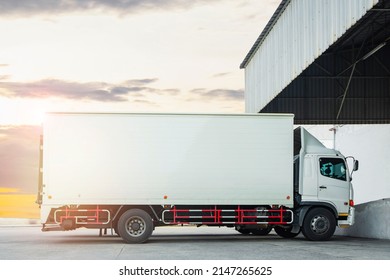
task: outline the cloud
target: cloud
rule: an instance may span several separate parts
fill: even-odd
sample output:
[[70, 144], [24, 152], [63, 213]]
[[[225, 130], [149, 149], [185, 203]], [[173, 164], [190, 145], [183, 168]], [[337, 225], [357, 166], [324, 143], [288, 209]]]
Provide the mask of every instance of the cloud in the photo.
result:
[[149, 93], [165, 94], [174, 95], [178, 93], [179, 89], [159, 89], [148, 86], [159, 79], [153, 78], [151, 79], [140, 79], [128, 80], [118, 84], [114, 84], [102, 82], [91, 82], [85, 83], [59, 80], [55, 79], [48, 79], [32, 82], [7, 82], [0, 81], [0, 96], [11, 98], [39, 98], [43, 99], [50, 98], [59, 98], [75, 100], [90, 100], [104, 102], [121, 102], [128, 101], [130, 97], [144, 97]]
[[154, 78], [150, 79], [134, 79], [126, 81], [125, 83], [129, 85], [144, 85], [153, 83], [158, 81], [158, 79], [157, 78]]
[[155, 106], [158, 107], [159, 105], [157, 103], [142, 99], [136, 99], [132, 102], [145, 105]]
[[109, 11], [117, 13], [121, 15], [139, 11], [142, 10], [171, 9], [179, 8], [182, 9], [187, 9], [195, 5], [220, 0], [194, 0], [190, 1], [186, 0], [32, 0], [4, 0], [0, 2], [0, 15], [18, 15], [23, 16], [45, 14], [60, 14], [83, 11], [89, 11], [96, 10], [105, 12]]
[[219, 89], [209, 90], [202, 88], [198, 88], [200, 89], [193, 89], [191, 92], [194, 96], [202, 98], [206, 98], [219, 99], [225, 100], [240, 101], [244, 99], [244, 90], [241, 89], [237, 90], [225, 89]]
[[10, 75], [0, 75], [0, 80], [6, 80], [10, 78]]
[[224, 73], [219, 73], [212, 75], [212, 78], [218, 78], [227, 76], [231, 74], [231, 72], [222, 72]]

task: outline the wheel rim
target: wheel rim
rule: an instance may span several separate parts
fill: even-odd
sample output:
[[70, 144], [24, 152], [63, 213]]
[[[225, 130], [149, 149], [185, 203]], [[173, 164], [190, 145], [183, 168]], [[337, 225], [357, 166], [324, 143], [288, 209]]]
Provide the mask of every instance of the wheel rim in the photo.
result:
[[318, 234], [322, 234], [328, 231], [330, 223], [328, 219], [324, 216], [320, 216], [318, 215], [314, 217], [311, 222], [311, 227], [312, 231]]
[[132, 217], [126, 221], [126, 230], [129, 235], [133, 237], [137, 237], [141, 235], [145, 232], [146, 228], [146, 224], [145, 220], [140, 217], [136, 216], [137, 217]]

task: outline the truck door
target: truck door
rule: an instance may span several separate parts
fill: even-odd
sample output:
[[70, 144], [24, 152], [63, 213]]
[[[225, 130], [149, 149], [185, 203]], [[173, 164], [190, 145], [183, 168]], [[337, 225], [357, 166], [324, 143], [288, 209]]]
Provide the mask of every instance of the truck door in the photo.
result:
[[319, 201], [333, 202], [336, 206], [339, 213], [348, 213], [348, 207], [350, 192], [350, 184], [349, 179], [347, 174], [347, 170], [345, 162], [343, 158], [333, 157], [319, 157], [318, 161], [319, 165], [318, 186], [318, 197]]

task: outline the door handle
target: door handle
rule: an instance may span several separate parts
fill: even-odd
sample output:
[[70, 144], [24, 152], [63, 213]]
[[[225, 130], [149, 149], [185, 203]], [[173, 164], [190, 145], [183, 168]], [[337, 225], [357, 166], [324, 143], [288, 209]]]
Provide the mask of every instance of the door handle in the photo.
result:
[[321, 186], [318, 188], [323, 189], [327, 189], [327, 187], [325, 186]]

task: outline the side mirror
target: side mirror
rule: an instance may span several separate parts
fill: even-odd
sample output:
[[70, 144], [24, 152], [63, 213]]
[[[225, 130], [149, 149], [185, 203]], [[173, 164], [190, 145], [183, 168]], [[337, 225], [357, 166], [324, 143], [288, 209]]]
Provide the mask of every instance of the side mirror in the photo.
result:
[[353, 164], [352, 165], [352, 170], [350, 174], [350, 178], [352, 181], [352, 176], [353, 172], [358, 170], [359, 168], [359, 161], [354, 158], [355, 157], [349, 156], [347, 158], [346, 156], [346, 161], [351, 160], [353, 160], [351, 161], [353, 162], [349, 161], [348, 166], [350, 167], [349, 169], [351, 170], [351, 165], [349, 163]]
[[357, 171], [359, 168], [359, 161], [358, 160], [354, 160], [353, 169], [353, 171]]

